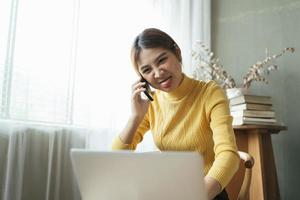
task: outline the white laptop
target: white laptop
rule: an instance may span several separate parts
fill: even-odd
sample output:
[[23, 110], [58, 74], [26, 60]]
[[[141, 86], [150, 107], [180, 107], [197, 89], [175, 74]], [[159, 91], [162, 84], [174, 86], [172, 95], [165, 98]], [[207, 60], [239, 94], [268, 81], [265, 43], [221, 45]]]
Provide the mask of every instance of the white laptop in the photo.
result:
[[206, 194], [204, 189], [203, 174], [203, 162], [200, 154], [193, 152], [153, 152], [141, 153], [130, 151], [97, 151], [78, 149], [71, 149], [71, 156], [72, 164], [81, 195], [83, 200], [206, 200]]

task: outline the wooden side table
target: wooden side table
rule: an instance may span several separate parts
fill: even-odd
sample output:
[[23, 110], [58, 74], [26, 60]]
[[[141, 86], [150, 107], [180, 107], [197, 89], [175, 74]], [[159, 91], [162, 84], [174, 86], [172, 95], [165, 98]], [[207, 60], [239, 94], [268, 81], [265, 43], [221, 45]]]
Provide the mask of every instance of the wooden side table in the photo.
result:
[[255, 160], [255, 164], [252, 170], [252, 178], [251, 182], [249, 195], [249, 199], [262, 200], [275, 200], [280, 199], [279, 186], [278, 187], [277, 175], [274, 157], [271, 138], [271, 134], [279, 133], [282, 130], [287, 130], [286, 126], [260, 125], [244, 125], [240, 126], [233, 126], [236, 138], [237, 144], [239, 150], [247, 152], [253, 156]]

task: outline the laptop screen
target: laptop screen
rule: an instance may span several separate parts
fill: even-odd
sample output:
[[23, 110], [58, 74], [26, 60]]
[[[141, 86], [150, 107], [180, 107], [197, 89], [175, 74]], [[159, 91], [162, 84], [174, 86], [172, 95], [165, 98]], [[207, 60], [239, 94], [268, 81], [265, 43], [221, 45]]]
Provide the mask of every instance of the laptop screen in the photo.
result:
[[81, 195], [83, 200], [135, 200], [167, 200], [165, 199], [180, 200], [186, 199], [193, 200], [205, 200], [206, 196], [204, 188], [203, 163], [201, 155], [195, 152], [147, 152], [141, 153], [130, 151], [97, 151], [78, 149], [72, 149], [71, 154], [72, 164]]

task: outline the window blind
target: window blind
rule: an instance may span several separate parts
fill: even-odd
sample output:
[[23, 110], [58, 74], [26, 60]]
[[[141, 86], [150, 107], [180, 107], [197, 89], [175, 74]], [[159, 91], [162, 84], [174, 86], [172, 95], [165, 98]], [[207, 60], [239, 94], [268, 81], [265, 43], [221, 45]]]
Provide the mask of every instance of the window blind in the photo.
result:
[[[73, 88], [70, 82], [72, 78], [74, 65], [72, 66], [74, 58], [73, 51], [75, 38], [72, 37], [74, 30], [74, 18], [78, 13], [76, 6], [77, 1], [71, 0], [60, 1], [56, 0], [49, 1], [43, 0], [35, 0], [19, 1], [13, 0], [11, 5], [8, 13], [10, 20], [4, 18], [3, 20], [12, 24], [17, 22], [16, 26], [5, 24], [1, 25], [8, 29], [10, 35], [15, 35], [14, 39], [9, 46], [5, 48], [1, 44], [1, 60], [2, 66], [1, 74], [2, 78], [0, 82], [2, 91], [3, 90], [5, 81], [10, 83], [10, 87], [6, 88], [8, 90], [2, 92], [1, 97], [9, 99], [9, 105], [2, 100], [2, 108], [6, 107], [8, 109], [2, 109], [2, 116], [6, 115], [9, 119], [24, 120], [58, 123], [66, 124], [71, 121], [68, 112], [72, 93], [68, 92]], [[1, 40], [8, 41], [1, 33]], [[12, 73], [5, 72], [5, 65]], [[13, 52], [10, 56], [7, 52]], [[15, 17], [15, 22], [11, 20]]]

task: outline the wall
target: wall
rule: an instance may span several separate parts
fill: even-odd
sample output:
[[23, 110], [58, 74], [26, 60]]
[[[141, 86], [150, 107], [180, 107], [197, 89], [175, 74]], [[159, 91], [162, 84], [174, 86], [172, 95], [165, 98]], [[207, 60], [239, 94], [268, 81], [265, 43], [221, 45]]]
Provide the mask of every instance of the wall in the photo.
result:
[[278, 119], [288, 126], [288, 130], [272, 136], [273, 146], [277, 168], [279, 185], [282, 199], [298, 199], [299, 193], [300, 169], [300, 157], [298, 153], [300, 149], [300, 58], [299, 54], [300, 50], [300, 1], [296, 0], [225, 0], [212, 0], [212, 49], [220, 61], [232, 76], [239, 82], [246, 73], [249, 67], [257, 61], [262, 61], [265, 57], [266, 47], [271, 55], [278, 53], [285, 47], [295, 47], [296, 51], [292, 54], [288, 53], [276, 60], [274, 64], [278, 64], [279, 70], [274, 72], [268, 76], [269, 84], [260, 83], [256, 83], [251, 86], [252, 93], [269, 95], [272, 96], [274, 107]]

